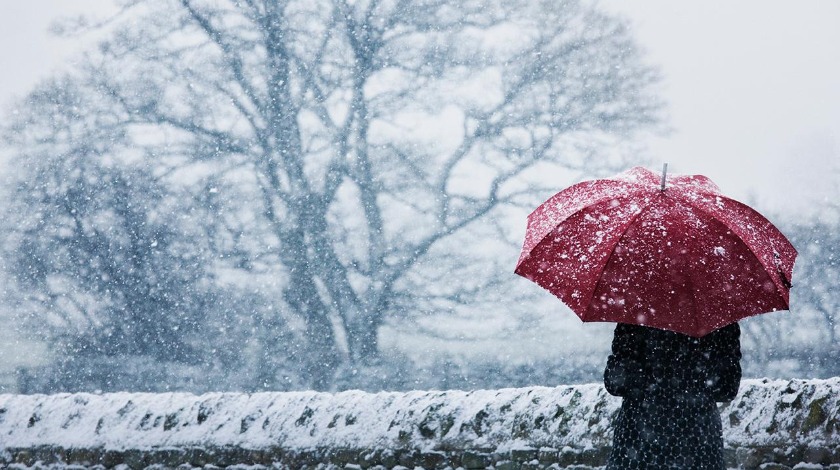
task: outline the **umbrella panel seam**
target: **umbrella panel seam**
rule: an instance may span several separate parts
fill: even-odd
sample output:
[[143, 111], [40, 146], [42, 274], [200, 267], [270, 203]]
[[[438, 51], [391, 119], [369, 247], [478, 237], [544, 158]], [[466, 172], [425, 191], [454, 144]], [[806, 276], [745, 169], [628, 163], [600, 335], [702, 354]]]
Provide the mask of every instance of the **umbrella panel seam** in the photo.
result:
[[[624, 228], [620, 235], [616, 237], [615, 241], [610, 249], [609, 255], [605, 257], [604, 263], [600, 268], [602, 273], [614, 255], [615, 251], [621, 240], [626, 234], [630, 227], [634, 225], [637, 220], [654, 204], [655, 199], [651, 197], [651, 201], [645, 206], [641, 208], [638, 213], [633, 216]], [[599, 277], [597, 282], [594, 285], [588, 297], [590, 300], [583, 314], [584, 317], [589, 317], [592, 312], [593, 301], [592, 300], [600, 285], [602, 285], [603, 277]], [[588, 320], [582, 318], [583, 322]], [[662, 197], [661, 195], [657, 197]]]
[[[775, 273], [775, 269], [770, 271], [762, 259], [757, 254], [751, 244], [744, 242], [744, 244], [752, 255], [753, 255], [768, 275], [773, 284], [776, 291], [785, 302], [789, 311], [789, 300], [779, 285], [779, 280], [775, 279], [771, 273]], [[740, 231], [725, 221], [715, 216], [703, 208], [690, 202], [687, 198], [681, 199], [691, 207], [698, 210], [711, 219], [720, 223], [735, 234], [739, 240], [745, 240]], [[723, 198], [731, 202], [748, 209], [757, 214], [768, 222], [772, 229], [779, 230], [772, 223], [763, 216], [749, 206], [738, 201], [720, 194], [716, 194], [713, 196]], [[795, 254], [796, 252], [795, 247], [791, 244]], [[779, 268], [774, 265], [773, 268]]]

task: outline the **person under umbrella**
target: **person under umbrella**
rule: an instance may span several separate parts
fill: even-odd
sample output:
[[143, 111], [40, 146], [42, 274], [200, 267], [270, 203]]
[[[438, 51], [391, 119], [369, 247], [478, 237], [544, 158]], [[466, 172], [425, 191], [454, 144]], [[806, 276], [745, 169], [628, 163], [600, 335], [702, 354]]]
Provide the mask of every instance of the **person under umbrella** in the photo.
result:
[[737, 394], [741, 378], [739, 337], [740, 329], [736, 322], [699, 338], [661, 329], [625, 324], [617, 324], [604, 376], [604, 383], [609, 394], [623, 397], [621, 408], [614, 423], [613, 447], [607, 465], [608, 470], [633, 469], [724, 469], [722, 428], [716, 402], [732, 400]]
[[606, 469], [724, 469], [722, 428], [715, 402], [734, 399], [741, 379], [738, 320], [756, 314], [789, 308], [790, 281], [797, 251], [773, 224], [748, 206], [723, 196], [711, 180], [701, 175], [671, 177], [669, 181], [639, 166], [613, 178], [583, 182], [563, 190], [541, 205], [529, 217], [524, 245], [515, 271], [555, 294], [584, 321], [618, 322], [603, 379], [608, 392], [624, 398], [614, 424], [613, 448]]

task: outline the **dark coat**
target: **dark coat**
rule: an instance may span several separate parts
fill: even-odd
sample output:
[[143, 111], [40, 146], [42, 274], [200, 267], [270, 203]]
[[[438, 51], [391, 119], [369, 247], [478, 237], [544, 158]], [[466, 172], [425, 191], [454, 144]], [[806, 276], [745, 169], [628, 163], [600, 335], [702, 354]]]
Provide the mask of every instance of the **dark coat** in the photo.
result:
[[644, 469], [724, 469], [722, 429], [716, 402], [731, 400], [737, 393], [741, 378], [740, 327], [736, 323], [715, 331], [699, 339], [677, 333], [640, 326], [620, 324], [616, 327], [604, 377], [605, 387], [610, 394], [623, 397], [622, 405], [614, 424], [613, 448], [607, 466], [607, 470]]

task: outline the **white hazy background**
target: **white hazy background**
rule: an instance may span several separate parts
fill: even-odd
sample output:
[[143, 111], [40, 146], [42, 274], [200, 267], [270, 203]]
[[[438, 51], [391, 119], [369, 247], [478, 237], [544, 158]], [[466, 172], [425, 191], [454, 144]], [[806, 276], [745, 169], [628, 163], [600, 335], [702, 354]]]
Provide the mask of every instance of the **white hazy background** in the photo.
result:
[[[705, 174], [717, 182], [725, 194], [748, 203], [772, 218], [783, 213], [793, 216], [819, 212], [821, 202], [840, 198], [840, 1], [695, 0], [676, 2], [669, 0], [599, 0], [600, 7], [626, 17], [640, 45], [646, 50], [648, 62], [659, 66], [664, 78], [663, 97], [668, 104], [670, 134], [647, 136], [644, 142], [652, 162], [668, 162], [673, 173]], [[105, 17], [116, 10], [111, 0], [32, 0], [27, 2], [4, 0], [0, 2], [0, 99], [3, 113], [12, 111], [14, 97], [21, 97], [40, 80], [67, 67], [95, 38], [62, 39], [49, 34], [50, 24], [59, 17], [85, 15]], [[11, 327], [0, 329], [0, 374], [9, 374], [14, 366], [37, 361], [44, 352], [20, 341]], [[551, 349], [553, 342], [577, 331], [559, 331], [555, 323], [552, 333], [535, 331], [533, 341], [544, 349]], [[477, 353], [498, 351], [500, 344], [466, 344]], [[431, 350], [444, 346], [426, 343], [408, 346]], [[593, 325], [587, 325], [587, 334], [601, 330]], [[0, 172], [5, 170], [0, 153]]]
[[601, 5], [608, 10], [619, 12], [629, 18], [640, 44], [648, 50], [650, 62], [661, 65], [665, 80], [665, 98], [669, 103], [673, 134], [665, 138], [650, 139], [650, 150], [657, 160], [672, 162], [675, 171], [681, 173], [702, 173], [712, 178], [731, 197], [757, 205], [759, 210], [808, 211], [818, 209], [815, 203], [840, 196], [840, 25], [840, 2], [812, 0], [800, 1], [750, 1], [698, 0], [676, 2], [664, 0], [602, 0]]
[[[675, 2], [668, 0], [599, 0], [601, 8], [626, 16], [649, 61], [661, 67], [672, 132], [668, 135], [647, 137], [648, 150], [654, 162], [667, 162], [674, 173], [701, 173], [713, 178], [727, 195], [758, 206], [761, 211], [801, 212], [818, 209], [814, 203], [838, 196], [840, 153], [840, 2], [825, 0], [738, 0], [695, 0]], [[49, 24], [61, 16], [93, 15], [102, 18], [116, 11], [111, 0], [33, 0], [25, 2], [0, 1], [0, 101], [8, 111], [11, 98], [25, 94], [37, 81], [65, 67], [90, 41], [85, 38], [68, 40], [50, 35]]]

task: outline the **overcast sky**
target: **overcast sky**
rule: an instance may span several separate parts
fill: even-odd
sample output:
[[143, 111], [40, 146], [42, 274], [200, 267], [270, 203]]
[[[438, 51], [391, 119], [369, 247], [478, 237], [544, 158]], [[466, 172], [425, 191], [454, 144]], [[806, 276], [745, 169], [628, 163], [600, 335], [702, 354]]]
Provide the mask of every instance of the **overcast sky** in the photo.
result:
[[829, 174], [828, 168], [840, 163], [840, 1], [705, 0], [701, 1], [638, 0], [632, 1], [602, 0], [601, 5], [630, 17], [639, 41], [647, 51], [651, 61], [660, 65], [665, 77], [665, 93], [670, 105], [671, 123], [676, 130], [672, 136], [651, 141], [651, 150], [659, 161], [671, 161], [675, 171], [682, 173], [704, 173], [716, 181], [727, 194], [746, 201], [756, 198], [760, 207], [802, 210], [825, 198], [840, 196], [840, 173]]
[[[696, 0], [675, 2], [671, 0], [600, 0], [601, 7], [628, 16], [639, 42], [648, 54], [649, 61], [660, 66], [665, 78], [664, 91], [674, 132], [666, 137], [651, 137], [648, 143], [655, 162], [668, 162], [675, 173], [704, 173], [716, 181], [727, 195], [756, 204], [760, 210], [802, 210], [827, 197], [839, 197], [839, 173], [830, 174], [829, 167], [840, 162], [840, 1]], [[108, 12], [112, 8], [110, 0], [34, 0], [26, 2], [0, 1], [0, 80], [0, 102], [7, 103], [12, 96], [24, 94], [38, 79], [62, 68], [80, 47], [79, 42], [49, 36], [48, 24], [58, 16]]]

